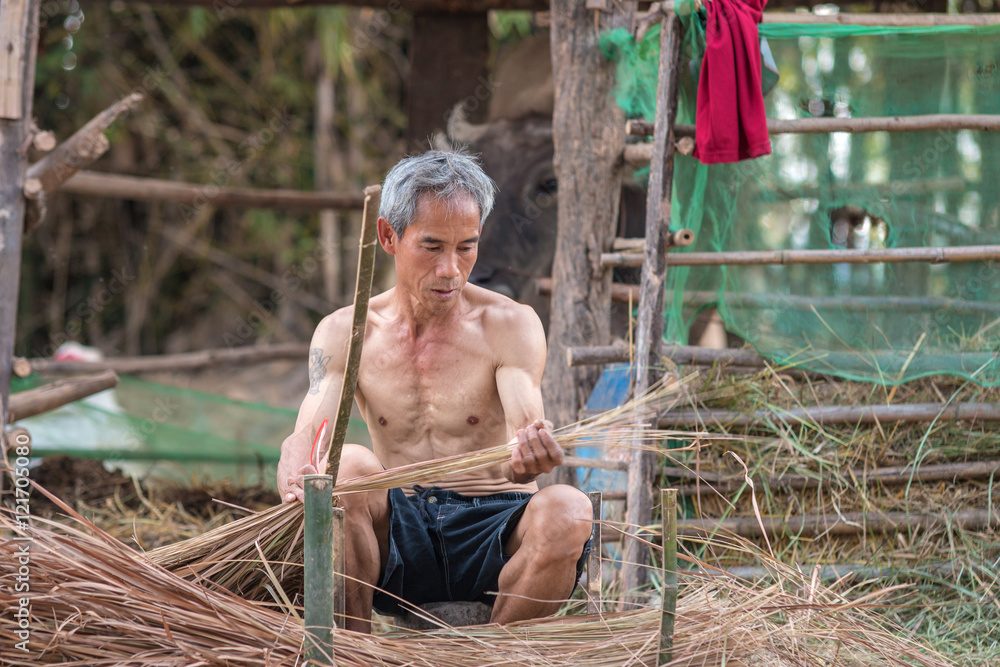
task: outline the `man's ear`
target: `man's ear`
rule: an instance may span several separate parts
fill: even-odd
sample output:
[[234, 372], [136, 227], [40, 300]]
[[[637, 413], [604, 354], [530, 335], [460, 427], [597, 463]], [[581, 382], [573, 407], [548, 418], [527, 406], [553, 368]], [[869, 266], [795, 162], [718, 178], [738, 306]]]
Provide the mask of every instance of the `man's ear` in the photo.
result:
[[391, 255], [395, 255], [398, 242], [398, 237], [395, 231], [384, 217], [379, 217], [377, 221], [377, 231], [379, 243], [386, 252]]

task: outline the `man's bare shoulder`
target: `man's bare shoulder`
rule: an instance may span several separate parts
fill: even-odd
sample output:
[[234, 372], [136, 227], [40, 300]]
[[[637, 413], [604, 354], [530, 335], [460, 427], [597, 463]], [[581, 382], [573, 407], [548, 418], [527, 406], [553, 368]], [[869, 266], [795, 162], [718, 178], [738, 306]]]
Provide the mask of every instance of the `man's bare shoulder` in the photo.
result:
[[353, 308], [350, 306], [345, 306], [324, 317], [317, 326], [313, 338], [313, 344], [319, 343], [328, 344], [338, 340], [342, 341], [349, 333], [352, 325], [353, 313]]
[[517, 302], [505, 296], [477, 286], [466, 286], [466, 290], [472, 288], [469, 295], [470, 305], [479, 306], [484, 335], [505, 359], [512, 350], [545, 355], [545, 338], [544, 329], [538, 316], [531, 307]]

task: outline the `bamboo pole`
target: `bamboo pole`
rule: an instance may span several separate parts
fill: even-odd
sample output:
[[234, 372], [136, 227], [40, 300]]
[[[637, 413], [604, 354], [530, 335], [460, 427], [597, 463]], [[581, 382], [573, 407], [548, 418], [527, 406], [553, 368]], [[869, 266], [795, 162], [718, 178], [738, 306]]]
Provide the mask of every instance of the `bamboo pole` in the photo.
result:
[[[1000, 13], [970, 13], [962, 14], [928, 13], [854, 13], [821, 14], [794, 12], [766, 11], [762, 15], [761, 23], [828, 24], [880, 27], [910, 27], [965, 26], [980, 27], [1000, 23]], [[664, 0], [646, 11], [637, 14], [636, 20], [651, 25], [674, 13], [676, 4], [674, 0]]]
[[[724, 519], [686, 519], [678, 521], [676, 534], [680, 537], [699, 537], [718, 532], [726, 532], [750, 539], [783, 534], [798, 537], [849, 537], [861, 534], [890, 534], [912, 530], [935, 530], [945, 528], [959, 528], [969, 531], [987, 530], [1000, 524], [995, 511], [987, 509], [983, 510], [964, 510], [951, 515], [899, 512], [862, 512], [781, 517], [762, 517], [760, 522], [754, 517], [741, 517]], [[605, 542], [623, 541], [623, 533], [617, 532], [603, 538]], [[644, 540], [651, 536], [647, 534], [639, 534]]]
[[374, 269], [375, 249], [377, 242], [377, 222], [379, 213], [381, 185], [373, 185], [365, 188], [365, 203], [362, 222], [358, 266], [354, 301], [352, 330], [337, 416], [330, 442], [328, 472], [336, 479], [339, 468], [341, 454], [352, 409], [357, 382], [362, 349], [365, 336], [369, 303]]
[[603, 506], [602, 492], [596, 491], [588, 493], [592, 508], [594, 522], [591, 540], [591, 549], [587, 561], [587, 614], [600, 614], [602, 609], [603, 575], [601, 561], [601, 557]]
[[673, 489], [661, 489], [661, 530], [663, 551], [661, 572], [662, 580], [662, 595], [658, 666], [663, 666], [671, 661], [673, 650], [673, 639], [678, 589], [677, 560], [676, 546], [677, 540], [677, 491]]
[[[744, 366], [763, 368], [768, 360], [752, 351], [732, 349], [719, 349], [677, 345], [662, 344], [658, 353], [679, 365], [713, 365], [717, 363], [729, 363]], [[611, 346], [576, 347], [567, 349], [567, 363], [572, 366], [579, 365], [627, 362], [629, 358], [629, 349], [623, 345], [609, 345]]]
[[264, 363], [281, 360], [300, 360], [308, 356], [309, 343], [285, 343], [266, 346], [249, 346], [233, 348], [223, 348], [176, 354], [113, 358], [95, 362], [62, 362], [44, 358], [29, 359], [32, 371], [46, 374], [69, 374], [107, 370], [125, 374], [134, 374], [199, 369], [227, 365]]
[[[956, 131], [961, 130], [1000, 131], [1000, 115], [980, 114], [927, 114], [910, 116], [840, 118], [824, 117], [789, 119], [767, 119], [768, 134], [821, 134], [837, 132], [851, 133], [932, 131], [939, 130]], [[631, 164], [641, 164], [650, 162], [652, 153], [651, 144], [629, 144], [625, 159]], [[628, 120], [626, 124], [626, 133], [635, 136], [651, 136], [653, 128], [651, 122], [639, 120]], [[675, 137], [695, 137], [695, 125], [677, 125], [675, 131]]]
[[[915, 468], [909, 465], [870, 469], [854, 469], [841, 474], [842, 477], [854, 479], [860, 484], [868, 486], [896, 486], [911, 483], [925, 483], [987, 480], [1000, 474], [1000, 460], [966, 463], [954, 463], [926, 465]], [[774, 491], [795, 491], [816, 488], [824, 481], [820, 478], [803, 475], [784, 474], [765, 478], [759, 481]], [[699, 486], [681, 489], [681, 495], [687, 496], [734, 492], [745, 484], [745, 477], [741, 475], [734, 475], [727, 478], [720, 477], [711, 481], [703, 478], [710, 486]], [[665, 472], [664, 477], [669, 478], [673, 476]]]
[[208, 204], [216, 208], [251, 208], [314, 211], [330, 209], [337, 210], [357, 210], [363, 208], [364, 195], [326, 191], [313, 192], [296, 190], [219, 187], [214, 184], [194, 184], [159, 179], [82, 171], [77, 173], [60, 186], [59, 190], [73, 194], [145, 201], [169, 202], [194, 206]]
[[[785, 306], [807, 310], [814, 306], [818, 308], [839, 308], [853, 312], [876, 308], [912, 311], [936, 309], [951, 309], [956, 312], [971, 313], [1000, 313], [1000, 304], [993, 302], [980, 302], [940, 297], [865, 296], [848, 296], [814, 297], [780, 294], [757, 294], [741, 292], [726, 292], [722, 297], [731, 303], [735, 302], [742, 305], [762, 307], [775, 306]], [[639, 295], [639, 285], [612, 283], [612, 300], [621, 303], [636, 303]], [[718, 303], [721, 295], [716, 291], [685, 291], [682, 302], [695, 305]], [[551, 295], [551, 278], [535, 278], [536, 292], [540, 295]]]
[[978, 246], [926, 247], [891, 248], [870, 250], [796, 250], [705, 252], [675, 253], [667, 255], [666, 263], [673, 266], [709, 266], [817, 264], [850, 264], [920, 262], [935, 264], [951, 262], [991, 261], [1000, 259], [1000, 245], [982, 245]]
[[866, 424], [890, 422], [963, 421], [1000, 421], [1000, 404], [990, 403], [966, 402], [944, 406], [938, 403], [856, 406], [817, 406], [805, 408], [791, 408], [779, 411], [759, 410], [751, 413], [729, 410], [676, 410], [660, 416], [658, 423], [659, 428], [667, 428], [705, 423], [724, 424], [728, 426], [749, 426], [772, 419], [795, 420], [810, 424]]
[[333, 478], [329, 475], [318, 475], [312, 474], [303, 476], [304, 490], [304, 623], [306, 635], [305, 651], [307, 664], [317, 665], [335, 665], [333, 651], [334, 604], [333, 539], [333, 509], [332, 498]]
[[67, 404], [118, 385], [120, 377], [113, 371], [107, 371], [97, 375], [61, 380], [45, 386], [15, 394], [10, 397], [7, 419], [9, 423], [47, 412]]

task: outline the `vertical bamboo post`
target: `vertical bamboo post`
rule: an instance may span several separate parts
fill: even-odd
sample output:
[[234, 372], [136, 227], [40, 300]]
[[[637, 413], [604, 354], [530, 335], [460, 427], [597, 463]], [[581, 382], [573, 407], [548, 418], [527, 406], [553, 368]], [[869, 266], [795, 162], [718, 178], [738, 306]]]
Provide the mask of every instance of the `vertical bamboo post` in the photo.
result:
[[334, 593], [333, 601], [335, 626], [342, 629], [345, 627], [346, 595], [346, 547], [345, 524], [345, 510], [341, 507], [333, 507], [332, 546], [333, 589]]
[[598, 491], [588, 493], [592, 506], [594, 522], [591, 540], [591, 549], [587, 563], [587, 608], [589, 614], [600, 614], [602, 610], [602, 598], [603, 578], [601, 560], [602, 530], [600, 522], [603, 516], [602, 501], [602, 493]]
[[[671, 12], [663, 22], [660, 45], [659, 73], [652, 161], [648, 187], [645, 238], [645, 257], [642, 270], [635, 338], [635, 365], [633, 396], [641, 396], [651, 384], [663, 333], [664, 289], [666, 274], [666, 247], [670, 232], [674, 145], [674, 127], [677, 115], [679, 60], [682, 32], [678, 17]], [[655, 491], [656, 453], [636, 447], [631, 454], [627, 492], [626, 524], [632, 526], [643, 526], [651, 522]], [[648, 582], [649, 550], [640, 540], [627, 540], [623, 552], [623, 584], [626, 602], [640, 599], [640, 591]], [[636, 417], [645, 421], [648, 415], [642, 414]]]
[[353, 321], [347, 361], [343, 380], [339, 406], [334, 429], [331, 435], [329, 461], [327, 472], [336, 480], [339, 469], [340, 458], [353, 403], [357, 383], [360, 360], [366, 329], [368, 308], [374, 271], [375, 249], [377, 242], [377, 224], [381, 192], [381, 185], [373, 185], [365, 188], [365, 195], [353, 313]]
[[306, 662], [318, 665], [333, 665], [334, 588], [333, 565], [333, 511], [332, 498], [333, 478], [329, 475], [304, 475], [304, 578], [305, 582], [304, 619], [306, 634]]
[[663, 666], [670, 662], [672, 657], [676, 605], [678, 590], [676, 545], [677, 539], [677, 489], [661, 489], [661, 521], [663, 554], [662, 559], [662, 595], [659, 652], [657, 666]]

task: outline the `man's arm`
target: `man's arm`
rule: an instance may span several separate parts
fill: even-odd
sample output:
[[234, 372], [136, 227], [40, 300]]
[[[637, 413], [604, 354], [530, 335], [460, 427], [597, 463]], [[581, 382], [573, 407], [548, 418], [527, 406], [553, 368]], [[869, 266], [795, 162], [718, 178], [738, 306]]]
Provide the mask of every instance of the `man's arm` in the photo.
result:
[[552, 424], [544, 419], [544, 410], [541, 392], [541, 382], [546, 356], [546, 347], [544, 330], [536, 314], [527, 306], [518, 305], [503, 315], [503, 325], [497, 328], [497, 347], [500, 357], [496, 375], [497, 388], [505, 416], [509, 441], [517, 437], [518, 444], [512, 453], [510, 461], [503, 466], [503, 474], [512, 482], [521, 484], [531, 482], [541, 474], [549, 472], [563, 462], [563, 451], [551, 436]]
[[[317, 472], [310, 464], [309, 458], [313, 441], [324, 419], [331, 419], [326, 436], [332, 433], [337, 412], [346, 364], [351, 314], [349, 307], [337, 311], [323, 319], [315, 330], [310, 347], [308, 364], [309, 378], [309, 388], [299, 410], [294, 432], [281, 444], [281, 455], [277, 469], [277, 483], [282, 502], [303, 501], [302, 475]], [[325, 452], [325, 442], [317, 446]], [[320, 463], [320, 468], [325, 468], [325, 463]]]

